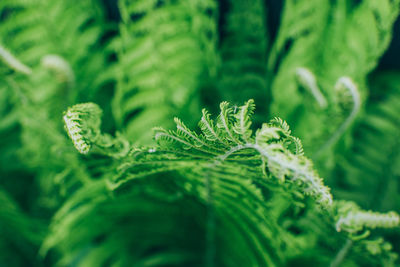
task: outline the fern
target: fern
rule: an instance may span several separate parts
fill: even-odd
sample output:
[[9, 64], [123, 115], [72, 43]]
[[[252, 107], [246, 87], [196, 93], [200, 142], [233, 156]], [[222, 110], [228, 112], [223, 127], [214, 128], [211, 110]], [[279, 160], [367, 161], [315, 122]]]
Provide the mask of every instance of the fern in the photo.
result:
[[43, 238], [44, 238], [45, 230], [43, 222], [42, 222], [36, 218], [32, 218], [27, 216], [3, 188], [0, 188], [0, 199], [2, 204], [0, 210], [0, 247], [3, 252], [0, 257], [0, 264], [10, 266], [20, 266], [28, 264], [36, 264], [39, 262], [36, 258], [36, 253]]
[[[113, 102], [113, 109], [119, 130], [123, 128], [126, 135], [134, 140], [139, 140], [145, 137], [144, 133], [156, 124], [168, 126], [167, 118], [177, 114], [176, 110], [180, 109], [188, 102], [196, 104], [198, 100], [196, 89], [201, 78], [208, 75], [206, 65], [213, 52], [213, 42], [215, 38], [215, 23], [213, 15], [209, 16], [206, 12], [215, 13], [216, 5], [213, 0], [208, 1], [181, 1], [173, 2], [167, 1], [159, 4], [155, 1], [120, 1], [119, 6], [123, 22], [120, 27], [121, 37], [119, 44], [118, 51], [120, 62], [120, 75], [116, 93]], [[210, 38], [205, 38], [210, 34]]]
[[309, 71], [309, 70], [305, 68], [299, 67], [296, 71], [296, 75], [300, 85], [309, 91], [313, 96], [321, 108], [323, 109], [327, 107], [327, 103], [326, 99], [318, 87], [316, 79], [313, 73]]
[[257, 123], [263, 122], [263, 117], [267, 112], [270, 92], [268, 87], [269, 83], [267, 76], [266, 64], [267, 58], [267, 51], [269, 43], [266, 19], [267, 8], [263, 2], [258, 0], [256, 1], [234, 0], [236, 1], [227, 1], [227, 13], [222, 17], [220, 48], [221, 65], [220, 72], [216, 85], [222, 99], [237, 104], [241, 103], [249, 98], [254, 98], [259, 108], [256, 118]]
[[[275, 79], [272, 86], [272, 93], [274, 101], [271, 107], [272, 113], [287, 118], [290, 124], [295, 124], [295, 131], [313, 153], [326, 142], [330, 144], [342, 134], [344, 129], [351, 125], [350, 121], [354, 121], [355, 114], [335, 111], [335, 84], [342, 77], [348, 76], [358, 87], [361, 101], [365, 100], [366, 90], [366, 76], [376, 65], [377, 60], [386, 48], [391, 37], [390, 29], [398, 13], [398, 1], [384, 1], [378, 4], [373, 1], [366, 0], [352, 6], [345, 1], [286, 1], [280, 29], [269, 59], [270, 72], [274, 72], [274, 68], [281, 62]], [[315, 100], [300, 92], [296, 80], [296, 72], [297, 68], [308, 69], [315, 79], [310, 96], [318, 95], [317, 100], [318, 106], [314, 106]], [[289, 51], [284, 57], [280, 57], [284, 50], [285, 44], [289, 44]], [[321, 109], [326, 105], [320, 102], [325, 97], [327, 101], [328, 107], [324, 113]], [[320, 127], [312, 127], [312, 124], [325, 125]], [[323, 123], [328, 120], [332, 120], [330, 124]], [[335, 20], [329, 17], [335, 15]], [[292, 95], [288, 100], [286, 95]], [[317, 144], [314, 140], [321, 140]], [[305, 82], [300, 81], [303, 87]]]
[[[155, 138], [158, 142], [170, 142], [175, 143], [189, 152], [194, 153], [198, 152], [215, 156], [223, 161], [233, 156], [237, 161], [235, 155], [242, 151], [253, 150], [253, 153], [245, 154], [248, 157], [260, 157], [260, 159], [267, 167], [269, 172], [278, 179], [283, 181], [287, 179], [304, 187], [304, 192], [313, 196], [324, 205], [329, 205], [332, 200], [328, 189], [322, 184], [321, 179], [312, 169], [311, 162], [301, 155], [297, 155], [287, 147], [294, 139], [289, 133], [288, 129], [284, 129], [265, 124], [252, 137], [251, 123], [250, 116], [254, 109], [254, 105], [252, 99], [244, 105], [238, 108], [234, 113], [228, 103], [221, 103], [221, 111], [215, 128], [210, 127], [215, 123], [211, 120], [203, 117], [201, 125], [208, 124], [215, 136], [208, 141], [206, 137], [211, 130], [207, 129], [204, 135], [199, 135], [189, 130], [177, 119], [177, 131], [173, 132], [169, 132], [162, 129], [156, 129]], [[230, 140], [231, 144], [228, 145], [223, 142], [216, 142], [216, 140]]]
[[339, 217], [336, 223], [336, 227], [337, 231], [343, 230], [348, 232], [352, 234], [360, 231], [366, 228], [393, 228], [398, 226], [400, 222], [400, 218], [398, 214], [394, 212], [390, 212], [385, 214], [381, 214], [376, 212], [366, 211], [362, 211], [356, 204], [347, 202], [343, 202], [339, 204]]
[[357, 142], [354, 143], [351, 148], [343, 158], [340, 164], [337, 164], [336, 173], [347, 173], [336, 183], [342, 183], [337, 188], [337, 194], [344, 198], [355, 200], [364, 207], [371, 208], [380, 208], [391, 209], [399, 207], [391, 203], [398, 203], [392, 199], [397, 198], [397, 191], [393, 190], [396, 186], [397, 174], [396, 168], [398, 160], [399, 143], [398, 142], [399, 131], [397, 119], [399, 95], [399, 86], [398, 79], [390, 73], [378, 75], [375, 84], [373, 88], [379, 88], [378, 96], [374, 96], [376, 100], [367, 106], [366, 113], [360, 121], [360, 125], [354, 134], [357, 138]]
[[[60, 119], [61, 112], [75, 99], [81, 98], [80, 92], [85, 91], [85, 95], [89, 93], [87, 88], [92, 88], [95, 92], [102, 84], [95, 85], [96, 74], [105, 60], [104, 55], [99, 49], [97, 55], [94, 48], [101, 37], [100, 26], [101, 15], [97, 14], [95, 4], [84, 1], [78, 4], [67, 1], [56, 3], [49, 1], [4, 1], [0, 4], [1, 16], [0, 30], [4, 46], [14, 54], [18, 53], [18, 61], [23, 62], [30, 71], [25, 73], [30, 75], [26, 76], [7, 72], [1, 86], [11, 90], [14, 98], [12, 105], [18, 116], [16, 124], [17, 129], [12, 133], [21, 142], [12, 152], [20, 168], [35, 174], [37, 178], [33, 183], [43, 190], [40, 198], [32, 204], [32, 208], [38, 205], [49, 210], [54, 209], [62, 199], [76, 189], [76, 187], [89, 180], [86, 168], [79, 159], [74, 151], [69, 146], [68, 140], [65, 136]], [[8, 59], [8, 65], [14, 67], [17, 56]], [[90, 49], [92, 53], [90, 59], [87, 55]], [[69, 162], [68, 166], [62, 162]], [[75, 84], [77, 78], [80, 82]], [[75, 45], [80, 42], [80, 46]], [[28, 180], [33, 179], [28, 176]]]
[[288, 266], [394, 266], [398, 264], [399, 214], [398, 180], [400, 172], [398, 72], [381, 74], [382, 65], [370, 76], [391, 40], [393, 25], [399, 11], [399, 0], [333, 0], [284, 0], [277, 37], [274, 33], [277, 1], [160, 0], [81, 1], [67, 0], [2, 0], [0, 4], [0, 223], [0, 265], [13, 266]]
[[[283, 251], [270, 250], [279, 244], [298, 240], [275, 222], [268, 220], [269, 216], [283, 216], [284, 209], [270, 210], [265, 198], [270, 198], [270, 203], [286, 203], [290, 206], [298, 193], [309, 195], [326, 209], [327, 215], [336, 222], [331, 226], [322, 224], [315, 226], [322, 232], [324, 228], [342, 230], [354, 234], [366, 227], [392, 227], [399, 224], [399, 216], [393, 212], [386, 215], [360, 210], [356, 205], [343, 202], [332, 202], [332, 197], [302, 152], [299, 140], [291, 136], [288, 124], [277, 118], [266, 124], [252, 136], [250, 127], [251, 123], [250, 116], [254, 109], [254, 101], [250, 100], [235, 110], [226, 102], [221, 103], [221, 111], [215, 123], [205, 109], [199, 124], [202, 133], [197, 133], [189, 129], [178, 119], [174, 119], [178, 129], [172, 132], [156, 127], [154, 136], [159, 146], [151, 148], [135, 148], [124, 158], [115, 172], [110, 172], [106, 184], [101, 181], [84, 186], [59, 212], [53, 223], [52, 233], [42, 247], [42, 254], [54, 247], [65, 253], [62, 262], [66, 263], [79, 256], [74, 246], [90, 246], [90, 252], [83, 254], [80, 264], [102, 264], [115, 258], [121, 260], [120, 265], [130, 261], [145, 262], [155, 257], [166, 263], [187, 264], [204, 264], [234, 266], [238, 263], [246, 265], [282, 265]], [[173, 220], [169, 233], [176, 237], [177, 229], [184, 232], [197, 226], [190, 221], [193, 215], [185, 208], [180, 221], [168, 212], [174, 210], [169, 205], [181, 205], [197, 206], [198, 211], [203, 210], [200, 234], [200, 246], [194, 247], [186, 245], [192, 243], [191, 238], [182, 239], [184, 246], [178, 256], [170, 258], [171, 249], [176, 246], [165, 245], [169, 237], [160, 239], [158, 253], [148, 256], [153, 244], [129, 243], [132, 237], [142, 231], [147, 241], [155, 238], [145, 225], [153, 225], [154, 219], [148, 212], [156, 212], [158, 207], [167, 210], [160, 212], [166, 221]], [[98, 220], [103, 221], [102, 214], [108, 214], [107, 207], [121, 206], [121, 210], [115, 213], [111, 222], [83, 239], [65, 239], [76, 229], [90, 227]], [[135, 224], [144, 226], [128, 230], [128, 239], [125, 230], [115, 235], [108, 234], [114, 224], [129, 223], [133, 219], [125, 216], [129, 214], [138, 214], [144, 220]], [[79, 115], [91, 110], [95, 116], [99, 110], [92, 104], [82, 104], [71, 108]], [[124, 250], [111, 250], [117, 240], [126, 242]], [[109, 236], [98, 244], [92, 242], [99, 234]], [[233, 251], [244, 250], [250, 257], [242, 258]], [[76, 127], [83, 129], [88, 122], [78, 119]], [[229, 229], [231, 242], [224, 242], [225, 231]], [[133, 247], [135, 251], [148, 251], [143, 254], [128, 254]], [[369, 241], [362, 241], [370, 247], [380, 244]], [[226, 259], [225, 251], [229, 256], [238, 255], [231, 261]], [[180, 227], [182, 220], [190, 220], [188, 225]], [[245, 195], [247, 199], [237, 202], [237, 198]], [[249, 214], [250, 205], [257, 207]], [[247, 239], [240, 235], [246, 230]], [[85, 120], [93, 120], [89, 113]], [[97, 256], [107, 250], [101, 258]], [[247, 244], [242, 249], [239, 244]], [[111, 191], [113, 196], [107, 196]]]

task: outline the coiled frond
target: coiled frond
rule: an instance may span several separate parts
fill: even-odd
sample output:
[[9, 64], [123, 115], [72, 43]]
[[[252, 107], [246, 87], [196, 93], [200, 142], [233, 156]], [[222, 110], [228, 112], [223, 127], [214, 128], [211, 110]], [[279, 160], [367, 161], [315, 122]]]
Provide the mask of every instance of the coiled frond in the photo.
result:
[[316, 79], [314, 74], [309, 70], [305, 68], [300, 67], [296, 69], [296, 76], [300, 85], [311, 93], [319, 105], [323, 109], [327, 107], [327, 102], [324, 96], [318, 87]]
[[75, 147], [79, 152], [83, 154], [87, 154], [91, 147], [94, 140], [96, 140], [100, 132], [101, 115], [102, 111], [96, 104], [90, 103], [86, 103], [82, 104], [79, 104], [72, 107], [67, 110], [63, 117], [66, 129], [68, 134], [73, 142]]
[[102, 112], [99, 106], [93, 103], [81, 103], [83, 104], [78, 104], [71, 107], [64, 113], [64, 121], [67, 132], [77, 150], [83, 154], [87, 154], [94, 145], [101, 149], [100, 152], [115, 156], [122, 156], [126, 155], [129, 149], [129, 143], [118, 135], [116, 139], [106, 134], [102, 134], [100, 129]]
[[66, 83], [70, 88], [74, 87], [75, 83], [75, 75], [70, 65], [66, 60], [61, 57], [57, 55], [45, 55], [41, 60], [41, 62], [42, 66], [50, 70], [52, 70], [56, 73], [57, 77], [61, 83]]
[[[354, 121], [361, 108], [361, 99], [358, 87], [349, 77], [340, 77], [335, 85], [336, 97], [336, 104], [342, 107], [341, 110], [344, 110], [348, 114], [340, 125], [334, 131], [329, 138], [315, 154], [315, 157], [317, 157], [323, 152], [330, 147], [335, 144], [338, 140], [346, 131]], [[347, 110], [350, 109], [350, 111]]]

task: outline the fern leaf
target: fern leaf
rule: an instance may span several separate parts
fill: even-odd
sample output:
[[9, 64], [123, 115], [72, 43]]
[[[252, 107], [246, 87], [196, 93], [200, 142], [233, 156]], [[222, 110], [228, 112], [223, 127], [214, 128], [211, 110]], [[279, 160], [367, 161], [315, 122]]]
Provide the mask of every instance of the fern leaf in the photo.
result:
[[251, 125], [251, 121], [250, 116], [254, 113], [255, 105], [253, 100], [248, 100], [243, 106], [239, 107], [239, 111], [235, 114], [235, 118], [236, 120], [234, 124], [233, 130], [240, 136], [241, 136], [242, 140], [247, 143], [251, 142], [250, 138], [251, 138], [252, 134]]
[[227, 100], [234, 104], [241, 103], [250, 98], [254, 99], [258, 107], [258, 113], [254, 119], [257, 124], [263, 122], [269, 106], [270, 96], [270, 92], [268, 87], [270, 82], [266, 69], [268, 45], [269, 45], [267, 24], [267, 7], [263, 1], [257, 0], [249, 2], [245, 0], [228, 0], [226, 13], [221, 13], [221, 28], [220, 53], [221, 61], [220, 74], [216, 83], [217, 91], [221, 96], [223, 100]]
[[[273, 77], [277, 73], [272, 85], [272, 95], [274, 100], [271, 106], [272, 113], [287, 119], [312, 155], [318, 152], [325, 142], [332, 147], [343, 135], [346, 129], [354, 123], [355, 113], [348, 113], [346, 109], [336, 105], [336, 96], [335, 84], [342, 77], [349, 77], [357, 87], [360, 102], [364, 100], [366, 95], [366, 78], [368, 74], [376, 65], [383, 52], [386, 48], [391, 37], [391, 30], [396, 17], [399, 11], [399, 2], [387, 0], [378, 5], [372, 0], [364, 0], [356, 5], [350, 5], [344, 1], [335, 2], [334, 1], [285, 1], [282, 19], [277, 39], [272, 49], [269, 61], [269, 71]], [[302, 92], [299, 88], [299, 83], [312, 94]], [[362, 109], [356, 103], [355, 110]], [[320, 112], [321, 106], [326, 108]], [[322, 125], [314, 128], [315, 124]], [[325, 121], [332, 121], [328, 125]]]
[[212, 141], [222, 143], [225, 145], [229, 145], [228, 144], [225, 140], [225, 138], [222, 134], [219, 128], [217, 128], [214, 124], [213, 120], [210, 119], [210, 114], [206, 109], [202, 109], [202, 117], [199, 123], [199, 126], [206, 139]]
[[[167, 128], [171, 126], [170, 121], [166, 118], [178, 115], [176, 111], [182, 109], [191, 103], [197, 104], [199, 98], [198, 93], [200, 78], [208, 76], [206, 63], [212, 56], [216, 29], [215, 18], [207, 16], [206, 10], [213, 12], [216, 8], [214, 1], [188, 1], [167, 2], [159, 4], [155, 1], [140, 0], [135, 2], [125, 1], [119, 1], [119, 8], [123, 17], [123, 23], [120, 27], [122, 37], [121, 46], [118, 50], [121, 76], [118, 81], [117, 91], [113, 101], [113, 110], [117, 123], [118, 128], [128, 137], [139, 141], [144, 138], [149, 142], [146, 130], [150, 130], [154, 125], [161, 125]], [[148, 118], [153, 117], [153, 122]], [[148, 116], [150, 112], [153, 116]], [[191, 114], [182, 114], [188, 116]]]
[[[221, 160], [225, 161], [232, 157], [236, 160], [245, 160], [246, 156], [250, 158], [255, 157], [267, 163], [267, 168], [270, 173], [279, 180], [284, 181], [287, 179], [298, 186], [305, 194], [313, 196], [323, 205], [329, 206], [332, 201], [332, 197], [327, 187], [323, 185], [322, 180], [313, 169], [310, 161], [302, 155], [301, 143], [296, 139], [290, 135], [290, 131], [286, 123], [278, 119], [272, 121], [277, 125], [265, 124], [258, 130], [254, 138], [250, 129], [251, 121], [250, 117], [255, 106], [251, 100], [235, 111], [227, 102], [221, 103], [221, 112], [218, 118], [217, 125], [210, 129], [204, 126], [205, 133], [198, 135], [191, 131], [179, 120], [175, 120], [178, 130], [175, 132], [168, 132], [162, 129], [155, 129], [155, 138], [162, 147], [175, 150], [172, 145], [177, 142], [190, 153], [193, 153], [193, 157], [197, 157], [198, 153], [205, 153], [209, 155], [216, 156]], [[224, 129], [223, 136], [232, 143], [219, 142], [213, 133]], [[283, 144], [289, 142], [294, 142], [298, 147], [295, 153], [284, 147]], [[207, 119], [209, 126], [214, 125], [213, 120]], [[284, 129], [280, 128], [279, 124], [283, 125]], [[235, 124], [228, 123], [235, 120]], [[246, 154], [241, 155], [242, 151]]]

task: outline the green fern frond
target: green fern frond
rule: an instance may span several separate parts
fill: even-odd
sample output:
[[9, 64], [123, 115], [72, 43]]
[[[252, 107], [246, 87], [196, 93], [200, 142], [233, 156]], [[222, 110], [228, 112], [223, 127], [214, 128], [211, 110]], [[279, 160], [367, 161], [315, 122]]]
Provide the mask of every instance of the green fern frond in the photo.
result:
[[[183, 125], [180, 121], [176, 119], [177, 127], [177, 131], [168, 131], [161, 129], [155, 129], [155, 139], [163, 149], [172, 149], [173, 151], [183, 149], [194, 157], [209, 155], [219, 160], [224, 161], [232, 158], [235, 161], [239, 161], [249, 158], [257, 157], [265, 163], [268, 171], [276, 178], [282, 181], [288, 180], [298, 185], [305, 194], [315, 197], [321, 204], [329, 206], [333, 200], [327, 187], [323, 185], [322, 180], [315, 172], [312, 168], [311, 161], [304, 157], [301, 152], [302, 151], [301, 144], [298, 140], [290, 135], [290, 131], [286, 123], [276, 118], [271, 124], [278, 122], [277, 126], [273, 126], [265, 124], [252, 136], [250, 127], [251, 121], [250, 116], [255, 108], [251, 100], [235, 110], [226, 102], [221, 103], [221, 111], [216, 124], [210, 119], [205, 119], [210, 128], [206, 127], [201, 127], [206, 131], [199, 135], [193, 132]], [[293, 141], [297, 147], [294, 153], [284, 146]], [[216, 135], [224, 130], [223, 134], [217, 140]], [[230, 140], [230, 144], [218, 140]], [[280, 123], [285, 128], [279, 128]], [[207, 136], [211, 136], [210, 140]]]
[[202, 109], [202, 117], [199, 123], [199, 126], [202, 132], [207, 140], [216, 142], [217, 143], [221, 143], [225, 145], [229, 145], [224, 136], [220, 128], [216, 127], [214, 121], [210, 118], [210, 114], [206, 109]]
[[396, 72], [386, 74], [370, 73], [378, 64], [391, 39], [393, 26], [400, 9], [400, 0], [286, 0], [282, 2], [257, 0], [120, 0], [116, 1], [68, 0], [0, 0], [0, 266], [181, 266], [233, 267], [242, 266], [396, 266], [399, 248], [400, 202], [400, 75]]
[[[362, 211], [358, 209], [336, 209], [342, 202], [333, 202], [328, 187], [323, 185], [322, 180], [314, 170], [310, 161], [291, 145], [301, 146], [300, 142], [291, 135], [291, 130], [284, 120], [277, 118], [265, 124], [246, 140], [242, 135], [248, 135], [247, 131], [234, 131], [235, 125], [248, 125], [241, 123], [246, 116], [251, 122], [252, 100], [239, 107], [235, 107], [226, 102], [221, 104], [221, 111], [216, 123], [205, 109], [199, 124], [201, 133], [192, 130], [176, 118], [177, 131], [168, 131], [158, 127], [154, 129], [157, 146], [149, 148], [132, 148], [129, 154], [121, 158], [119, 166], [105, 175], [106, 179], [87, 184], [68, 201], [53, 220], [50, 233], [42, 248], [42, 254], [53, 248], [62, 253], [60, 265], [80, 256], [80, 266], [113, 262], [118, 258], [122, 262], [146, 262], [148, 256], [159, 257], [162, 262], [175, 262], [168, 256], [171, 248], [170, 239], [176, 240], [179, 233], [196, 230], [196, 237], [185, 234], [180, 243], [173, 246], [181, 251], [180, 255], [198, 255], [194, 257], [181, 257], [179, 264], [203, 265], [208, 263], [222, 266], [255, 265], [283, 266], [286, 249], [276, 249], [288, 246], [287, 250], [295, 247], [292, 242], [299, 242], [300, 250], [290, 254], [294, 257], [308, 248], [314, 249], [317, 238], [310, 244], [302, 244], [302, 237], [289, 233], [288, 226], [281, 222], [289, 209], [294, 208], [294, 199], [299, 198], [303, 202], [299, 206], [307, 210], [309, 204], [302, 195], [307, 195], [328, 210], [312, 209], [302, 218], [308, 226], [300, 229], [318, 233], [319, 238], [329, 238], [328, 247], [346, 238], [343, 234], [334, 232], [333, 218], [342, 231], [353, 234], [365, 227], [391, 226], [398, 223], [399, 217], [393, 213], [383, 216], [377, 213]], [[164, 222], [161, 227], [167, 226], [168, 230], [162, 228], [163, 236], [153, 232], [156, 221], [154, 214], [162, 216]], [[94, 228], [84, 237], [69, 238], [73, 232], [89, 228]], [[107, 223], [100, 228], [92, 226], [106, 218]], [[150, 252], [154, 245], [153, 240], [157, 240], [159, 250]], [[90, 253], [79, 253], [83, 247], [90, 247]], [[136, 242], [138, 235], [149, 242]], [[286, 220], [296, 225], [298, 217]], [[99, 235], [105, 237], [93, 243]], [[369, 242], [371, 250], [377, 244]], [[135, 253], [131, 251], [145, 251], [150, 253]], [[202, 244], [194, 247], [190, 245], [198, 242]], [[117, 231], [114, 227], [115, 223], [120, 226]], [[241, 142], [229, 138], [229, 134]], [[355, 257], [364, 254], [357, 252]], [[358, 249], [358, 242], [353, 249]], [[179, 216], [174, 212], [179, 210]]]
[[251, 124], [251, 116], [254, 112], [255, 108], [254, 100], [250, 99], [252, 100], [247, 101], [243, 106], [239, 107], [239, 110], [236, 112], [235, 117], [236, 120], [234, 124], [233, 129], [241, 138], [243, 142], [248, 143], [252, 141], [250, 139], [252, 135]]
[[398, 192], [394, 189], [398, 186], [398, 164], [400, 160], [399, 154], [400, 148], [399, 138], [400, 134], [400, 122], [398, 116], [400, 109], [399, 103], [400, 99], [400, 82], [397, 72], [375, 75], [371, 83], [372, 92], [371, 97], [367, 103], [365, 115], [360, 118], [359, 126], [355, 129], [354, 135], [357, 141], [355, 141], [345, 155], [340, 156], [335, 171], [332, 175], [343, 173], [337, 183], [335, 194], [345, 199], [350, 199], [355, 201], [364, 207], [371, 209], [398, 210], [399, 204]]
[[[216, 31], [216, 23], [214, 15], [216, 8], [216, 4], [213, 0], [203, 1], [182, 1], [158, 3], [154, 1], [140, 0], [142, 1], [119, 1], [119, 7], [123, 20], [120, 29], [122, 37], [121, 46], [118, 51], [119, 59], [120, 75], [115, 96], [113, 102], [113, 110], [119, 129], [124, 132], [126, 136], [135, 140], [146, 138], [146, 142], [151, 140], [145, 134], [155, 125], [170, 126], [170, 122], [167, 118], [179, 115], [175, 112], [190, 103], [197, 105], [199, 84], [200, 79], [209, 75], [207, 71], [207, 62], [213, 56]], [[211, 11], [211, 16], [206, 14]]]
[[[272, 95], [274, 100], [271, 106], [272, 113], [287, 119], [312, 155], [319, 150], [327, 142], [329, 146], [337, 142], [347, 128], [353, 124], [356, 113], [348, 114], [346, 109], [341, 106], [337, 107], [335, 85], [343, 77], [349, 77], [358, 88], [359, 96], [354, 110], [361, 110], [361, 103], [366, 97], [366, 78], [368, 74], [376, 65], [383, 52], [386, 48], [391, 37], [392, 26], [399, 11], [399, 1], [392, 1], [386, 0], [379, 4], [372, 0], [364, 0], [356, 5], [351, 5], [344, 1], [318, 1], [285, 1], [280, 30], [269, 59], [269, 71], [274, 74], [277, 67], [276, 76], [272, 85]], [[311, 94], [303, 94], [299, 87], [299, 82], [307, 91], [311, 90]], [[313, 127], [316, 123], [321, 127]], [[326, 108], [321, 112], [321, 106]], [[332, 121], [328, 125], [325, 121]]]
[[220, 112], [217, 118], [216, 127], [221, 130], [220, 131], [224, 133], [226, 139], [235, 144], [240, 144], [240, 142], [236, 133], [232, 130], [233, 128], [233, 118], [232, 114], [235, 112], [228, 102], [225, 101], [220, 103]]
[[267, 60], [267, 54], [269, 42], [268, 37], [268, 31], [266, 23], [267, 19], [267, 8], [264, 2], [259, 0], [250, 1], [242, 0], [230, 0], [226, 2], [227, 9], [226, 13], [221, 14], [221, 26], [220, 55], [221, 61], [220, 72], [216, 84], [216, 88], [222, 99], [235, 104], [241, 103], [250, 98], [254, 99], [258, 109], [255, 119], [256, 124], [262, 123], [269, 107], [270, 93], [268, 86], [270, 82], [270, 77], [267, 77], [267, 72], [266, 68]]

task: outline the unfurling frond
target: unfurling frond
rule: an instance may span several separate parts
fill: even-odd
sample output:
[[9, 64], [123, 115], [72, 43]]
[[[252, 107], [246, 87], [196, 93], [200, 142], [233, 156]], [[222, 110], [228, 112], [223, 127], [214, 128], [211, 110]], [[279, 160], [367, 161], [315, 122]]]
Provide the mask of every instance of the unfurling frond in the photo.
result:
[[79, 152], [83, 154], [87, 154], [91, 147], [93, 142], [97, 137], [100, 133], [101, 116], [102, 112], [98, 105], [91, 103], [84, 103], [82, 104], [78, 104], [73, 106], [66, 111], [63, 118], [67, 132], [73, 142], [75, 147]]
[[347, 77], [340, 77], [337, 81], [335, 85], [335, 88], [336, 96], [338, 104], [344, 106], [346, 109], [348, 105], [349, 106], [351, 111], [350, 116], [355, 116], [358, 112], [360, 108], [361, 104], [361, 100], [359, 91], [357, 86], [351, 78]]
[[66, 111], [63, 118], [67, 132], [73, 142], [76, 149], [83, 154], [87, 154], [93, 146], [100, 148], [99, 152], [117, 157], [126, 155], [129, 150], [129, 143], [120, 136], [118, 134], [116, 138], [114, 138], [106, 134], [102, 134], [100, 129], [102, 110], [97, 104], [91, 103], [81, 103], [83, 104], [78, 104], [71, 107]]
[[305, 68], [300, 67], [296, 69], [296, 79], [297, 77], [299, 83], [302, 87], [310, 92], [317, 102], [321, 108], [326, 108], [328, 104], [327, 105], [327, 101], [324, 96], [321, 92], [318, 86], [315, 76], [311, 71], [306, 68]]
[[65, 83], [70, 87], [74, 86], [75, 80], [75, 76], [70, 64], [63, 58], [61, 56], [57, 55], [45, 55], [41, 60], [41, 62], [42, 66], [50, 70], [54, 71], [57, 76], [58, 80], [63, 83]]
[[337, 104], [343, 109], [351, 109], [348, 115], [335, 131], [331, 135], [329, 138], [316, 153], [315, 156], [316, 157], [336, 143], [340, 138], [352, 124], [356, 118], [360, 110], [361, 104], [361, 99], [359, 91], [357, 86], [350, 77], [340, 77], [337, 81], [335, 85], [336, 97]]

